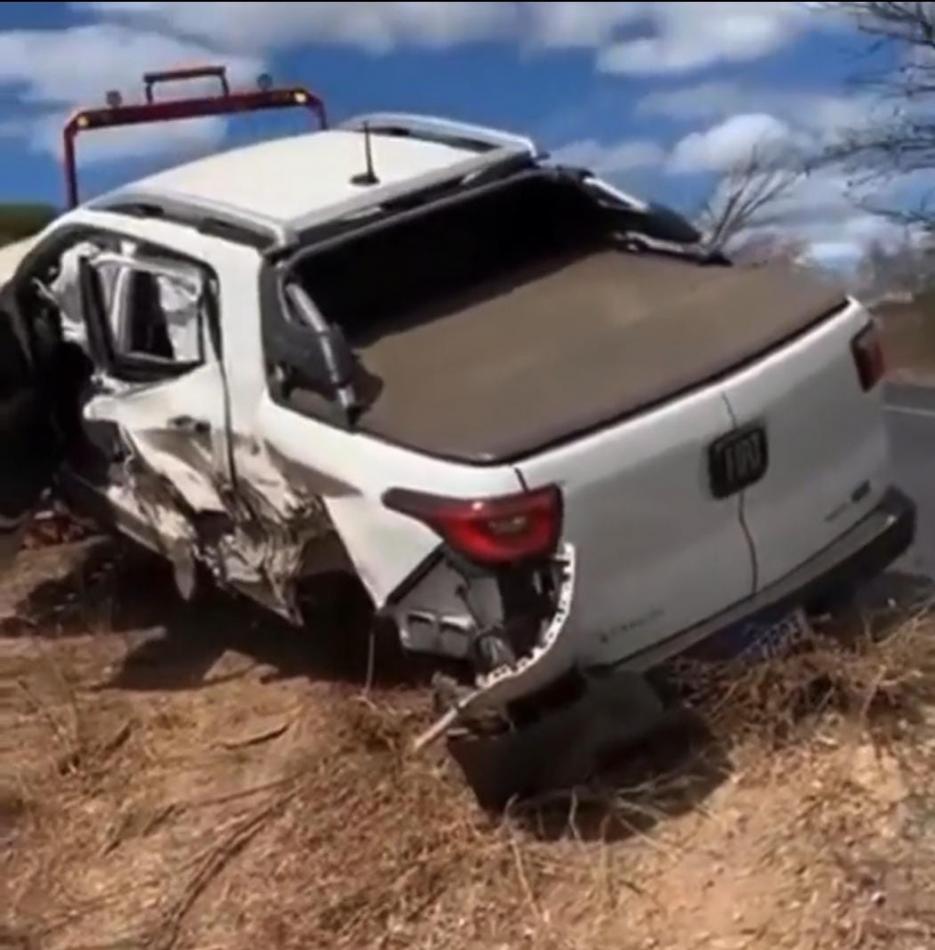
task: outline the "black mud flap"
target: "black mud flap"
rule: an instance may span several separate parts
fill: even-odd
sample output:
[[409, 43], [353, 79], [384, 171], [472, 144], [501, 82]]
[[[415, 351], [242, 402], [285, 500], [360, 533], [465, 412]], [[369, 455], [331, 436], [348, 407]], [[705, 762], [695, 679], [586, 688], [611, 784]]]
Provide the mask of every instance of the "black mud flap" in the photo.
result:
[[52, 478], [58, 459], [57, 442], [48, 405], [42, 391], [42, 387], [26, 354], [22, 336], [16, 330], [12, 319], [0, 309], [0, 567], [7, 566], [18, 549], [26, 523]]
[[509, 732], [488, 736], [466, 732], [448, 734], [448, 750], [459, 766], [482, 809], [502, 811], [509, 802], [552, 791], [570, 789], [586, 782], [606, 758], [644, 740], [666, 722], [667, 714], [661, 699], [643, 676], [629, 672], [619, 672], [597, 677], [587, 677], [581, 695], [571, 702], [548, 711], [535, 720]]

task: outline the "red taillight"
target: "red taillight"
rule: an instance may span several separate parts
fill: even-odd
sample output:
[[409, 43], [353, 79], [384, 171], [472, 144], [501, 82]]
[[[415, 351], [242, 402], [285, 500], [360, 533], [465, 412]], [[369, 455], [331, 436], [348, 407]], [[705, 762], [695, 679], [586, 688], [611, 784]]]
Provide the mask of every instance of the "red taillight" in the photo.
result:
[[884, 355], [879, 333], [875, 324], [871, 323], [853, 338], [851, 345], [853, 356], [861, 386], [864, 391], [872, 389], [884, 375], [885, 369]]
[[549, 556], [557, 547], [562, 527], [562, 495], [557, 487], [552, 486], [539, 490], [508, 496], [474, 499], [453, 499], [400, 489], [391, 489], [382, 498], [388, 508], [419, 520], [439, 533], [451, 548], [473, 561], [486, 564], [506, 564]]

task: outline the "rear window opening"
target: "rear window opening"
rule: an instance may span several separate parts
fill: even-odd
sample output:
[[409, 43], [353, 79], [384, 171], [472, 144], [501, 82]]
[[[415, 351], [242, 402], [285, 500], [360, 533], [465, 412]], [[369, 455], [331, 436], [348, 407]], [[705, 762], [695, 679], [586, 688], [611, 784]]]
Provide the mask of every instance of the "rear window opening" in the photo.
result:
[[293, 272], [326, 321], [340, 325], [351, 345], [364, 345], [409, 317], [421, 322], [518, 286], [606, 246], [611, 238], [606, 211], [576, 184], [539, 175], [528, 177], [466, 201], [446, 206], [366, 234], [349, 237], [346, 242], [311, 255], [300, 261]]

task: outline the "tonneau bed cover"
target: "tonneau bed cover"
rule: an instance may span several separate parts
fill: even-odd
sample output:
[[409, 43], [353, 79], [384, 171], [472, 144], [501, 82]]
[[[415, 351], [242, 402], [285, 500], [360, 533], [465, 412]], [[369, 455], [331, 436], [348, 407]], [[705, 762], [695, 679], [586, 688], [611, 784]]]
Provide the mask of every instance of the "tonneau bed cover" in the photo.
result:
[[839, 309], [847, 302], [840, 290], [789, 266], [732, 267], [711, 265], [660, 255], [606, 249], [565, 257], [474, 287], [440, 306], [426, 307], [379, 327], [378, 335], [355, 343], [364, 365], [383, 383], [380, 395], [361, 420], [360, 427], [374, 435], [437, 455], [477, 463], [493, 463], [519, 458], [636, 412], [712, 380], [790, 339]]

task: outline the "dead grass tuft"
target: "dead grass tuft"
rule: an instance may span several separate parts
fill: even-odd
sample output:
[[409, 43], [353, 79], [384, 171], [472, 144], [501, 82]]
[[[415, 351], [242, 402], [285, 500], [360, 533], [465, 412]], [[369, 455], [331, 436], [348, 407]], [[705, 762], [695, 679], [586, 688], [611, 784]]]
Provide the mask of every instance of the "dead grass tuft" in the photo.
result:
[[868, 732], [878, 736], [901, 720], [916, 719], [935, 699], [935, 640], [932, 635], [933, 622], [926, 608], [876, 630], [868, 617], [857, 628], [814, 630], [768, 661], [754, 664], [737, 661], [725, 664], [682, 664], [677, 676], [689, 706], [694, 708], [714, 737], [731, 749], [743, 745], [771, 756], [780, 747], [795, 742], [806, 742], [818, 732], [845, 729], [853, 739]]

